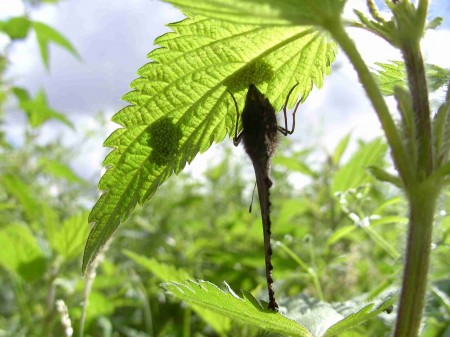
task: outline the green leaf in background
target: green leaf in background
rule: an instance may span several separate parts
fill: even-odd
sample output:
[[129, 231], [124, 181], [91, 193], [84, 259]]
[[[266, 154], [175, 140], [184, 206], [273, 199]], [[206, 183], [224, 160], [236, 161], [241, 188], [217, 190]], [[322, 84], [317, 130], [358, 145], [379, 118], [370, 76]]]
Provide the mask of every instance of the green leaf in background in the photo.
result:
[[98, 291], [92, 291], [89, 296], [89, 304], [87, 308], [86, 316], [90, 322], [101, 316], [106, 316], [106, 317], [110, 316], [114, 313], [115, 307], [114, 301], [110, 298]]
[[431, 90], [431, 91], [435, 91], [445, 86], [449, 83], [450, 79], [450, 69], [445, 69], [436, 65], [431, 64], [427, 64], [426, 67], [427, 77], [428, 81], [428, 85]]
[[324, 335], [324, 337], [332, 337], [337, 336], [341, 333], [346, 331], [353, 327], [366, 321], [372, 319], [376, 316], [382, 313], [394, 305], [397, 299], [397, 295], [394, 291], [380, 300], [373, 303], [366, 304], [356, 311], [353, 309], [348, 310], [344, 313], [346, 317], [330, 327]]
[[347, 148], [351, 137], [351, 134], [348, 134], [340, 140], [334, 151], [334, 152], [331, 157], [333, 164], [337, 166], [338, 165], [340, 164], [341, 159]]
[[388, 172], [385, 170], [379, 167], [375, 166], [370, 166], [367, 168], [371, 175], [374, 176], [377, 180], [390, 183], [397, 187], [402, 188], [402, 183], [401, 179], [397, 176]]
[[318, 337], [332, 337], [337, 336], [342, 332], [346, 331], [368, 320], [381, 313], [394, 303], [396, 299], [395, 293], [391, 293], [386, 296], [379, 297], [380, 299], [366, 303], [360, 299], [350, 300], [343, 303], [331, 303], [323, 302], [302, 294], [294, 298], [290, 298], [287, 302], [282, 304], [287, 310], [286, 315], [300, 324], [304, 326], [311, 332], [311, 336]]
[[124, 254], [135, 262], [153, 273], [158, 278], [163, 282], [168, 282], [166, 281], [173, 280], [179, 282], [184, 281], [192, 277], [186, 271], [172, 267], [169, 265], [160, 263], [154, 259], [150, 259], [144, 256], [140, 255], [128, 250], [123, 250]]
[[59, 161], [53, 160], [43, 157], [39, 158], [39, 163], [42, 167], [45, 172], [57, 178], [61, 178], [69, 182], [76, 183], [87, 183], [83, 179], [76, 174], [70, 167]]
[[243, 24], [231, 24], [227, 22], [195, 17], [169, 26], [175, 31], [158, 38], [155, 42], [163, 47], [148, 54], [153, 61], [140, 69], [138, 73], [140, 77], [132, 83], [133, 91], [123, 97], [131, 104], [113, 117], [113, 121], [122, 127], [113, 132], [105, 142], [105, 146], [114, 148], [103, 163], [108, 169], [100, 181], [98, 188], [104, 192], [92, 210], [88, 221], [94, 224], [86, 245], [83, 263], [83, 272], [116, 229], [130, 214], [137, 204], [144, 204], [162, 183], [174, 173], [178, 173], [201, 152], [206, 151], [212, 143], [222, 141], [227, 134], [234, 133], [236, 113], [229, 91], [233, 92], [241, 109], [249, 83], [255, 83], [277, 109], [281, 108], [290, 89], [298, 82], [288, 105], [292, 107], [300, 94], [304, 101], [314, 85], [321, 88], [324, 75], [329, 73], [331, 64], [335, 58], [336, 46], [328, 37], [313, 29], [291, 26], [271, 27]]
[[33, 198], [28, 185], [19, 177], [12, 174], [8, 174], [0, 177], [0, 181], [6, 190], [21, 204], [24, 214], [25, 218], [30, 221], [34, 221], [40, 213], [40, 205], [39, 201]]
[[0, 30], [9, 36], [13, 40], [24, 39], [27, 37], [31, 24], [31, 22], [25, 17], [14, 17], [4, 21], [0, 21]]
[[326, 24], [327, 19], [339, 17], [342, 10], [345, 4], [346, 0], [323, 0], [319, 2], [315, 1], [301, 0], [280, 0], [276, 1], [268, 0], [198, 0], [194, 1], [182, 0], [165, 0], [179, 8], [185, 13], [190, 15], [200, 15], [216, 19], [225, 20], [237, 23], [253, 24], [258, 25], [316, 25], [321, 26]]
[[195, 305], [206, 308], [243, 324], [254, 326], [265, 330], [295, 337], [309, 337], [314, 336], [299, 324], [277, 312], [263, 309], [262, 305], [251, 294], [244, 292], [242, 298], [238, 296], [227, 286], [228, 290], [224, 292], [215, 285], [206, 281], [185, 281], [183, 282], [172, 282], [164, 284], [164, 288], [178, 298]]
[[349, 161], [338, 170], [335, 175], [332, 184], [332, 189], [333, 193], [346, 191], [351, 188], [355, 188], [361, 185], [371, 181], [372, 177], [367, 170], [368, 167], [378, 164], [382, 161], [386, 152], [387, 146], [382, 139], [378, 138], [366, 144], [362, 145], [360, 149], [351, 157]]
[[[442, 103], [433, 119], [434, 143], [434, 150], [439, 161], [439, 164], [443, 164], [441, 169], [443, 174], [448, 174], [449, 170], [448, 169], [449, 163], [447, 162], [449, 154], [450, 148], [450, 133], [446, 131], [450, 129], [450, 102], [448, 100]], [[447, 169], [444, 168], [447, 166]]]
[[30, 125], [34, 128], [38, 127], [50, 119], [55, 119], [60, 121], [70, 127], [74, 128], [73, 124], [70, 121], [65, 115], [58, 112], [49, 107], [47, 102], [47, 98], [45, 93], [41, 88], [33, 100], [27, 91], [23, 88], [15, 87], [12, 91], [16, 97], [19, 101], [19, 106], [28, 116]]
[[71, 43], [60, 33], [53, 28], [41, 22], [33, 22], [32, 24], [35, 32], [41, 55], [43, 61], [47, 69], [49, 69], [49, 53], [48, 49], [50, 43], [54, 43], [65, 49], [71, 53], [76, 58], [81, 59], [78, 53]]
[[[144, 256], [140, 255], [128, 250], [124, 250], [124, 254], [137, 263], [154, 274], [161, 282], [166, 282], [171, 281], [181, 282], [193, 278], [186, 271], [174, 268], [174, 267], [167, 264], [163, 264], [154, 259], [150, 259]], [[192, 305], [193, 310], [221, 336], [227, 336], [231, 327], [231, 321], [226, 317], [221, 316], [216, 313], [199, 306]]]
[[26, 226], [21, 224], [11, 224], [0, 229], [0, 245], [1, 249], [0, 260], [0, 265], [16, 275], [20, 276], [27, 281], [31, 281], [42, 275], [46, 269], [46, 262], [43, 253], [38, 245], [34, 236], [30, 229]]
[[[408, 88], [406, 76], [406, 70], [403, 61], [392, 61], [388, 63], [374, 63], [381, 68], [374, 73], [374, 74], [379, 84], [380, 89], [384, 96], [394, 95], [394, 88], [397, 87], [407, 90]], [[446, 85], [450, 80], [450, 70], [442, 68], [436, 65], [430, 64], [426, 64], [426, 70], [428, 81], [428, 86], [431, 92], [435, 91]]]
[[79, 258], [83, 250], [86, 239], [88, 235], [89, 229], [87, 222], [88, 213], [84, 212], [72, 216], [65, 220], [62, 224], [58, 224], [53, 233], [51, 240], [49, 239], [51, 247], [57, 251], [64, 259], [69, 260], [75, 258]]
[[300, 173], [310, 177], [316, 177], [317, 173], [304, 161], [300, 158], [296, 158], [295, 152], [292, 156], [288, 156], [278, 155], [273, 159], [273, 164], [276, 165], [280, 165], [286, 168], [291, 171]]

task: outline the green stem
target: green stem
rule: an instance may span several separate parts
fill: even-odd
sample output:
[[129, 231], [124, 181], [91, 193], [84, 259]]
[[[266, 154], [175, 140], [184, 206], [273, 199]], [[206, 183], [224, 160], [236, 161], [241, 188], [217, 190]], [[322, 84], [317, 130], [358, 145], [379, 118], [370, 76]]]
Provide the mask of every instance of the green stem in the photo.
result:
[[428, 176], [433, 172], [434, 162], [433, 157], [432, 140], [431, 123], [427, 84], [424, 64], [420, 48], [419, 41], [409, 41], [402, 44], [401, 48], [405, 62], [408, 78], [408, 83], [412, 101], [413, 111], [415, 118], [417, 137], [416, 141], [418, 146], [418, 160], [417, 164], [419, 180], [421, 180]]
[[184, 311], [183, 328], [182, 336], [185, 337], [190, 337], [191, 321], [192, 311], [190, 307], [186, 307]]
[[344, 28], [341, 21], [328, 21], [327, 29], [340, 46], [352, 63], [358, 75], [359, 79], [371, 102], [380, 121], [391, 149], [394, 162], [397, 169], [405, 185], [410, 185], [414, 178], [412, 167], [401, 140], [399, 133], [391, 116], [385, 101], [376, 82], [357, 49], [353, 41], [348, 35]]
[[427, 0], [420, 0], [418, 4], [417, 11], [420, 24], [420, 31], [423, 32], [424, 32], [427, 14], [428, 14], [428, 9], [429, 1]]
[[426, 181], [417, 188], [409, 193], [410, 208], [409, 219], [409, 229], [406, 253], [406, 257], [401, 294], [395, 332], [394, 337], [413, 337], [418, 336], [420, 327], [426, 292], [429, 263], [431, 248], [433, 220], [437, 197], [439, 192], [438, 184], [434, 181]]
[[[424, 66], [418, 42], [404, 40], [401, 46], [407, 69], [410, 90], [418, 135], [418, 162], [411, 162], [383, 98], [375, 81], [353, 42], [347, 34], [340, 21], [332, 21], [326, 27], [347, 55], [358, 73], [359, 78], [374, 107], [385, 133], [392, 152], [394, 163], [402, 179], [409, 201], [409, 229], [405, 265], [398, 317], [395, 333], [395, 337], [413, 337], [418, 336], [424, 304], [431, 247], [433, 217], [441, 181], [426, 178], [432, 174], [434, 168], [431, 135], [430, 115]], [[426, 10], [428, 1], [422, 0], [419, 7], [422, 12]]]

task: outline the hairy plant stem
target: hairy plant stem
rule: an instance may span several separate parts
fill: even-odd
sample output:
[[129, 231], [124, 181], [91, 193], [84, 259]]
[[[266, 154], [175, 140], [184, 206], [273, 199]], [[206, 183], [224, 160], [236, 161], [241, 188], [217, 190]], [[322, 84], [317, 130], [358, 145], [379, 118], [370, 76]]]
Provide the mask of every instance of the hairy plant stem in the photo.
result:
[[424, 64], [418, 40], [402, 44], [401, 48], [407, 72], [409, 88], [410, 92], [415, 120], [417, 135], [416, 139], [418, 152], [417, 156], [418, 160], [417, 164], [417, 179], [420, 181], [427, 177], [433, 172], [434, 164], [432, 144], [431, 123], [427, 84]]
[[[403, 182], [409, 203], [409, 226], [402, 288], [398, 315], [395, 332], [395, 337], [418, 337], [425, 299], [432, 237], [433, 217], [440, 186], [440, 178], [430, 178], [434, 170], [429, 103], [426, 82], [425, 71], [418, 40], [410, 42], [406, 41], [401, 46], [407, 69], [410, 91], [417, 130], [417, 140], [418, 144], [417, 162], [413, 162], [406, 152], [401, 138], [379, 89], [355, 45], [346, 32], [341, 22], [337, 21], [328, 21], [328, 30], [349, 58], [357, 72], [360, 80], [375, 109], [382, 126], [391, 149], [394, 163]], [[427, 1], [423, 0], [421, 5], [426, 8]]]
[[420, 328], [425, 301], [432, 238], [433, 218], [437, 200], [440, 190], [441, 182], [439, 178], [430, 178], [435, 169], [434, 155], [432, 145], [432, 129], [425, 68], [420, 47], [420, 38], [424, 26], [428, 4], [428, 0], [421, 0], [419, 4], [419, 12], [420, 16], [416, 16], [419, 28], [418, 35], [406, 35], [400, 45], [406, 68], [413, 112], [417, 134], [415, 140], [417, 144], [417, 159], [414, 185], [405, 185], [405, 189], [408, 196], [409, 206], [409, 228], [404, 272], [398, 314], [394, 337], [414, 337], [419, 335]]
[[433, 218], [437, 199], [440, 189], [436, 181], [428, 180], [420, 184], [408, 194], [409, 204], [409, 228], [406, 252], [406, 258], [403, 276], [403, 281], [394, 337], [414, 337], [419, 335], [419, 333], [427, 286], [427, 279], [432, 238]]

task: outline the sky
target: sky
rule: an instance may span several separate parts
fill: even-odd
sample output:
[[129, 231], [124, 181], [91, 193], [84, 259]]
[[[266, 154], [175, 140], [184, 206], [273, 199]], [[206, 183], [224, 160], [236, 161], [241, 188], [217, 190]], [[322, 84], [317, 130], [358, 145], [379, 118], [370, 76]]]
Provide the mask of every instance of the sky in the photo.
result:
[[[38, 55], [38, 48], [34, 38], [30, 38], [23, 42], [15, 43], [9, 53], [12, 64], [7, 75], [18, 85], [26, 88], [34, 95], [41, 87], [46, 89], [50, 106], [66, 114], [78, 128], [96, 130], [98, 137], [80, 145], [80, 133], [49, 125], [44, 130], [43, 142], [53, 139], [57, 133], [63, 135], [64, 142], [78, 147], [80, 156], [72, 163], [75, 170], [86, 178], [99, 179], [102, 159], [109, 150], [102, 148], [102, 143], [115, 127], [112, 123], [101, 125], [94, 116], [103, 111], [108, 119], [126, 105], [120, 98], [129, 91], [129, 83], [136, 78], [137, 69], [150, 61], [145, 56], [157, 46], [152, 45], [155, 38], [169, 31], [165, 25], [183, 19], [181, 13], [170, 5], [159, 1], [145, 0], [114, 1], [108, 0], [65, 0], [57, 5], [46, 5], [31, 12], [32, 19], [45, 22], [55, 28], [70, 40], [82, 57], [81, 62], [62, 49], [54, 46], [50, 49], [50, 72], [45, 69]], [[324, 86], [321, 90], [313, 90], [306, 102], [300, 106], [297, 119], [297, 127], [294, 137], [303, 146], [315, 146], [326, 151], [331, 151], [340, 139], [351, 131], [355, 139], [359, 138], [370, 139], [381, 134], [378, 121], [357, 79], [354, 71], [343, 53], [339, 53], [330, 76], [325, 79]], [[439, 30], [429, 32], [423, 42], [424, 55], [428, 62], [450, 68], [450, 22], [446, 22]], [[351, 33], [359, 46], [365, 60], [370, 64], [399, 58], [399, 54], [383, 41], [366, 32], [353, 29]], [[24, 120], [22, 114], [13, 108], [16, 103], [10, 102], [10, 112], [6, 117], [8, 135], [13, 143], [19, 143]], [[23, 11], [20, 0], [0, 0], [0, 20], [10, 16], [21, 15]], [[431, 14], [450, 18], [450, 2], [446, 0], [433, 0], [431, 4]], [[213, 160], [215, 152], [214, 148], [195, 159], [192, 170], [199, 171], [197, 167], [206, 168]], [[364, 0], [349, 0], [348, 9], [355, 5], [363, 10]], [[394, 102], [390, 101], [390, 106], [395, 106]]]

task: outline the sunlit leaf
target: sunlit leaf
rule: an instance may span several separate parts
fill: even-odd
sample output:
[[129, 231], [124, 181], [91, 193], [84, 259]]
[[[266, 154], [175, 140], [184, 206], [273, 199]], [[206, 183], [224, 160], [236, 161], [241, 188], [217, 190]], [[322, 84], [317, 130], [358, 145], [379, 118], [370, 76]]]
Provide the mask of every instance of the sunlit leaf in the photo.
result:
[[224, 291], [213, 284], [205, 281], [168, 282], [163, 286], [176, 297], [185, 301], [190, 304], [194, 304], [206, 308], [243, 324], [254, 326], [271, 332], [275, 332], [285, 336], [332, 337], [380, 314], [394, 303], [397, 297], [394, 292], [374, 302], [362, 304], [358, 302], [342, 304], [331, 304], [312, 299], [295, 298], [291, 299], [286, 299], [280, 302], [284, 315], [264, 309], [262, 304], [249, 293], [243, 292], [241, 298], [237, 295], [225, 284], [228, 290]]
[[276, 108], [280, 110], [290, 89], [297, 83], [288, 105], [292, 107], [299, 96], [304, 100], [315, 85], [321, 88], [324, 75], [329, 73], [331, 64], [335, 57], [336, 46], [328, 37], [313, 29], [292, 26], [268, 27], [245, 24], [236, 24], [198, 17], [170, 25], [174, 32], [159, 37], [155, 42], [163, 47], [148, 54], [153, 61], [139, 70], [140, 78], [132, 83], [133, 91], [123, 98], [132, 104], [113, 116], [113, 121], [121, 125], [106, 141], [104, 145], [114, 149], [103, 162], [109, 168], [99, 183], [99, 189], [104, 192], [92, 210], [89, 219], [94, 225], [87, 242], [83, 264], [84, 270], [121, 223], [128, 217], [137, 204], [144, 204], [162, 183], [174, 173], [178, 173], [200, 152], [206, 151], [212, 143], [222, 141], [226, 135], [234, 132], [236, 113], [229, 91], [233, 92], [241, 109], [249, 83], [255, 83]]
[[312, 336], [306, 329], [299, 324], [276, 312], [263, 309], [260, 303], [248, 293], [243, 293], [244, 297], [239, 297], [229, 287], [226, 293], [213, 284], [205, 281], [189, 281], [185, 282], [173, 282], [165, 284], [164, 287], [171, 293], [178, 298], [187, 302], [193, 304], [206, 308], [243, 324], [251, 325], [268, 331], [275, 332], [285, 335], [301, 337], [308, 337]]
[[175, 5], [187, 14], [202, 15], [215, 19], [226, 20], [238, 23], [242, 23], [260, 25], [316, 25], [321, 26], [326, 24], [327, 19], [339, 17], [340, 14], [345, 4], [346, 0], [323, 0], [319, 2], [315, 1], [301, 0], [280, 0], [276, 1], [266, 0], [198, 0], [194, 1], [182, 0], [165, 0]]

